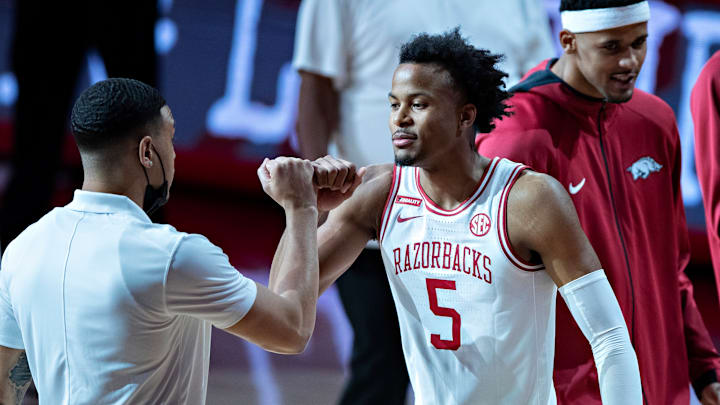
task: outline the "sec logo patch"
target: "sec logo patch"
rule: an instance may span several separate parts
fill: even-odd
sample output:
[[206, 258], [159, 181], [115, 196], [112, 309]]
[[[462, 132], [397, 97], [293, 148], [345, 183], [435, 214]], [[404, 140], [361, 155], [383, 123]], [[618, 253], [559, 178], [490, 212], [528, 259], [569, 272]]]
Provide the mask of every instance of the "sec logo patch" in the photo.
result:
[[490, 230], [491, 224], [490, 218], [484, 213], [479, 213], [472, 217], [469, 226], [471, 233], [479, 237], [485, 236]]

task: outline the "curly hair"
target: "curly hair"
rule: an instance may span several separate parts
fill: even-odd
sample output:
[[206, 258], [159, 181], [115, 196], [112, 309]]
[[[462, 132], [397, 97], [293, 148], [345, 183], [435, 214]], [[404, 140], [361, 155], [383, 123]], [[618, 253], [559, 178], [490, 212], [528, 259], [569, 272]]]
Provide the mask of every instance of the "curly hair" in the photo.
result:
[[101, 149], [129, 136], [136, 130], [156, 122], [160, 117], [160, 111], [166, 102], [156, 89], [137, 80], [124, 78], [111, 78], [97, 83], [85, 90], [79, 97], [75, 103], [71, 114], [71, 128], [77, 144], [81, 150], [90, 151]]
[[561, 11], [573, 11], [591, 9], [622, 7], [642, 2], [644, 0], [562, 0], [559, 9]]
[[434, 35], [423, 33], [415, 36], [408, 42], [402, 45], [400, 53], [400, 63], [435, 64], [446, 70], [450, 75], [457, 90], [461, 92], [466, 102], [473, 104], [478, 111], [473, 125], [477, 131], [486, 133], [495, 128], [494, 120], [511, 115], [505, 102], [511, 96], [505, 89], [503, 78], [509, 76], [504, 72], [498, 70], [495, 65], [502, 60], [503, 56], [490, 53], [488, 50], [475, 48], [460, 35], [460, 28], [456, 27], [451, 31], [442, 34]]

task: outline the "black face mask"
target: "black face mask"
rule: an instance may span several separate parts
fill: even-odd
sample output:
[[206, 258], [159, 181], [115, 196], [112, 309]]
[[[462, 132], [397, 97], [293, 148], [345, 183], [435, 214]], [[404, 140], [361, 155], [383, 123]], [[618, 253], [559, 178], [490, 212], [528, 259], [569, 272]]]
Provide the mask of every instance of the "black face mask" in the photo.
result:
[[143, 207], [148, 216], [153, 213], [167, 202], [168, 198], [168, 182], [167, 182], [163, 163], [160, 155], [155, 148], [151, 145], [155, 151], [159, 161], [160, 161], [161, 167], [163, 174], [163, 181], [162, 185], [156, 188], [151, 185], [145, 168], [143, 165], [143, 169], [148, 184], [147, 184], [144, 196]]

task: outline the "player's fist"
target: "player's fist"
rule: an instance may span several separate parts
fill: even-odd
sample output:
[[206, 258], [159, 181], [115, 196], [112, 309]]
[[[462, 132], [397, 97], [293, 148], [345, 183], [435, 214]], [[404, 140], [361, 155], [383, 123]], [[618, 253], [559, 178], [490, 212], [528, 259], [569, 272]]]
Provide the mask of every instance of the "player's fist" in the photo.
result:
[[316, 206], [317, 196], [316, 190], [313, 184], [314, 169], [311, 161], [295, 158], [283, 157], [279, 157], [274, 159], [265, 159], [257, 171], [261, 183], [264, 191], [279, 204], [285, 209], [294, 208], [312, 207]]
[[705, 387], [702, 392], [701, 403], [704, 405], [720, 405], [720, 383], [714, 382]]
[[352, 195], [355, 190], [360, 184], [366, 169], [364, 168], [357, 169], [353, 163], [327, 155], [312, 162], [314, 173], [314, 183], [318, 190], [317, 202], [318, 210], [323, 211], [328, 211], [335, 208]]

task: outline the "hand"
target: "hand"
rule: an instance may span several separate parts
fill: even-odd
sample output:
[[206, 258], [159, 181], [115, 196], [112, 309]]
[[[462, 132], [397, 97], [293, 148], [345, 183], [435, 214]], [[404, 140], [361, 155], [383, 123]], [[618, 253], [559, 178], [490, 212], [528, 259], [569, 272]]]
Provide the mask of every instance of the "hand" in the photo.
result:
[[702, 394], [700, 399], [702, 405], [720, 405], [720, 382], [715, 382], [710, 384], [703, 389]]
[[314, 171], [311, 161], [295, 158], [283, 157], [279, 157], [271, 160], [266, 158], [258, 169], [257, 172], [264, 191], [269, 196], [285, 209], [291, 208], [316, 207], [317, 199], [317, 193], [315, 188], [312, 183]]
[[353, 163], [327, 155], [312, 162], [314, 170], [314, 184], [318, 189], [317, 206], [319, 211], [329, 211], [335, 208], [352, 195], [356, 188], [361, 184], [363, 176], [366, 170], [363, 166], [358, 171]]

